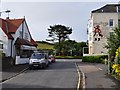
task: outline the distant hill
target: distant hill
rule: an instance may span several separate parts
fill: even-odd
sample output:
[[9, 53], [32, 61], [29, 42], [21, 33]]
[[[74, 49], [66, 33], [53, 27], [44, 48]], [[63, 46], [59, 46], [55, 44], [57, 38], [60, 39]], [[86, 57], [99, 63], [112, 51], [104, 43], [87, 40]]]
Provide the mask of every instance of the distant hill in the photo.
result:
[[54, 44], [44, 41], [36, 41], [38, 45], [37, 48], [38, 49], [54, 49], [53, 46], [54, 48]]

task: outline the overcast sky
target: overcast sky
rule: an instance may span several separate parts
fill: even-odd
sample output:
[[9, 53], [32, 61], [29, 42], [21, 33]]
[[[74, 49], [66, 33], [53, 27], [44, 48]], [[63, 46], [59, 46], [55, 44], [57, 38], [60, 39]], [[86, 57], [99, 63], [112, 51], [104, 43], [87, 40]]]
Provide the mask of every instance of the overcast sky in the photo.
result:
[[[39, 40], [45, 40], [48, 38], [48, 34], [47, 27], [48, 29], [50, 25], [61, 24], [72, 28], [73, 29], [73, 33], [70, 35], [70, 39], [78, 41], [79, 42], [88, 40], [87, 39], [87, 33], [86, 35], [88, 19], [90, 18], [90, 13], [91, 11], [99, 8], [105, 5], [105, 4], [109, 4], [109, 2], [2, 2], [2, 6], [1, 11], [7, 10], [7, 9], [11, 10], [10, 14], [10, 18], [23, 18], [25, 15], [25, 18], [27, 22], [29, 28], [33, 38], [38, 41]], [[4, 18], [8, 15], [4, 13], [3, 13], [1, 17]], [[116, 1], [117, 2], [120, 0]]]

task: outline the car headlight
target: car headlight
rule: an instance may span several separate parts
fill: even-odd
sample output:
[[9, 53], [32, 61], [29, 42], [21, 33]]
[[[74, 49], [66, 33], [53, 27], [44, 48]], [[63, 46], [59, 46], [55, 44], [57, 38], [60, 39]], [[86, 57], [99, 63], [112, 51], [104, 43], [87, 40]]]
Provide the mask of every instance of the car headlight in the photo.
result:
[[31, 59], [29, 62], [29, 64], [32, 64], [33, 63]]
[[40, 63], [45, 63], [45, 59], [43, 57], [41, 60], [40, 58]]
[[44, 58], [39, 59], [42, 60], [44, 60]]

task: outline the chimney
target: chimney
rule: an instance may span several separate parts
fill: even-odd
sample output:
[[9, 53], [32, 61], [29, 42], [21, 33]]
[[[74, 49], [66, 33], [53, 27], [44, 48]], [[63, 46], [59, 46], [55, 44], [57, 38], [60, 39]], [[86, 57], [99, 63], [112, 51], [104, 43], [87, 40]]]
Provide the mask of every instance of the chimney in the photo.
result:
[[10, 17], [6, 17], [7, 21], [9, 18]]

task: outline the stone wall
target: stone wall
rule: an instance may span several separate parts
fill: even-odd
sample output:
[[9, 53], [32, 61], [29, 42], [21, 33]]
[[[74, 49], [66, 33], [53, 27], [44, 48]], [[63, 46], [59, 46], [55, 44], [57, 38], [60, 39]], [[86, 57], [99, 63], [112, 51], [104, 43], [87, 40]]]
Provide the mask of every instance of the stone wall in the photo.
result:
[[11, 57], [6, 57], [2, 56], [2, 61], [1, 59], [2, 65], [2, 69], [6, 69], [11, 67], [15, 65], [14, 62], [15, 64], [15, 60]]

